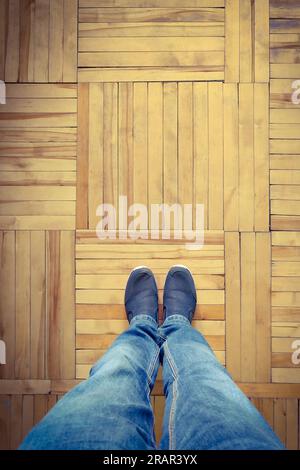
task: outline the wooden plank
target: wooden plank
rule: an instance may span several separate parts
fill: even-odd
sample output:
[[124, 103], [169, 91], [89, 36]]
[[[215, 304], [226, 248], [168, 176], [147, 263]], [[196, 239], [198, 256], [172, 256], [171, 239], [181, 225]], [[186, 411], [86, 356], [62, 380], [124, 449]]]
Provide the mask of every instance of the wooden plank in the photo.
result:
[[75, 202], [71, 201], [58, 201], [60, 202], [46, 201], [41, 202], [39, 201], [23, 201], [21, 202], [0, 202], [0, 215], [6, 216], [11, 215], [11, 216], [16, 215], [16, 216], [20, 215], [39, 216], [48, 215], [52, 216], [59, 215], [75, 215]]
[[[70, 103], [72, 105], [72, 109], [75, 109], [74, 100], [67, 100], [69, 99], [77, 97], [77, 85], [68, 83], [51, 84], [45, 83], [31, 84], [33, 83], [11, 84], [7, 83], [6, 90], [7, 98], [17, 98], [31, 102], [38, 99], [43, 101], [39, 102], [44, 104], [47, 109], [47, 104], [52, 104], [52, 100], [48, 101], [53, 98], [63, 98], [65, 103], [66, 104]], [[53, 104], [57, 102], [56, 99]]]
[[278, 291], [292, 291], [296, 292], [299, 291], [300, 287], [300, 277], [273, 277], [272, 280], [272, 290], [273, 292]]
[[270, 382], [271, 356], [271, 342], [270, 337], [271, 331], [271, 300], [270, 296], [271, 284], [271, 246], [269, 233], [257, 233], [255, 243], [256, 269], [255, 273], [256, 279], [256, 286], [255, 287], [256, 295], [255, 299], [256, 303], [255, 311], [256, 317], [256, 381], [261, 382]]
[[47, 396], [45, 395], [40, 395], [38, 394], [34, 396], [34, 408], [33, 413], [34, 425], [38, 424], [45, 415], [46, 415], [47, 411]]
[[199, 8], [195, 9], [191, 8], [178, 9], [174, 8], [141, 8], [121, 8], [116, 7], [112, 8], [80, 8], [79, 13], [79, 23], [99, 22], [103, 23], [110, 22], [125, 22], [157, 22], [166, 21], [177, 22], [186, 21], [190, 22], [215, 21], [224, 21], [224, 10], [215, 8]]
[[22, 439], [21, 431], [22, 433], [22, 411], [23, 399], [21, 395], [11, 395], [11, 404], [10, 427], [10, 449], [17, 449], [21, 443]]
[[76, 142], [77, 138], [77, 129], [73, 128], [52, 129], [50, 128], [24, 129], [9, 129], [1, 128], [0, 131], [1, 142], [16, 142], [31, 143], [37, 143], [41, 144], [46, 142], [48, 144], [59, 141], [60, 143]]
[[30, 366], [31, 362], [30, 357], [30, 232], [26, 231], [18, 231], [16, 235], [16, 291], [18, 294], [16, 297], [16, 322], [15, 367], [15, 377], [19, 379], [30, 379]]
[[63, 22], [64, 26], [63, 57], [63, 82], [77, 82], [77, 35], [78, 13], [78, 0], [64, 0], [64, 18]]
[[271, 226], [272, 230], [299, 230], [300, 228], [300, 217], [298, 216], [282, 216], [272, 215], [271, 218]]
[[88, 228], [88, 194], [89, 172], [89, 121], [87, 117], [89, 114], [89, 85], [84, 83], [79, 85], [78, 100], [78, 147], [77, 170], [77, 194], [78, 196], [76, 202], [77, 203], [76, 210], [76, 228], [81, 229]]
[[162, 37], [179, 37], [183, 38], [188, 37], [224, 37], [224, 21], [190, 22], [181, 22], [163, 21], [161, 22], [152, 22], [138, 23], [134, 22], [108, 23], [101, 23], [97, 22], [87, 23], [79, 23], [78, 27], [79, 31], [79, 37], [112, 37], [122, 37], [126, 38], [143, 37], [149, 38]]
[[286, 445], [286, 435], [287, 431], [286, 422], [286, 400], [284, 399], [275, 399], [274, 402], [274, 430], [284, 445]]
[[300, 69], [300, 64], [289, 64], [281, 63], [279, 64], [271, 64], [270, 67], [270, 77], [273, 78], [293, 78], [297, 79], [299, 77]]
[[34, 31], [35, 9], [35, 4], [28, 1], [20, 2], [20, 51], [19, 58], [20, 56], [19, 73], [19, 80], [22, 82], [34, 82], [34, 56], [35, 48]]
[[[118, 138], [117, 134], [118, 130], [118, 105], [117, 107], [118, 99], [118, 85], [116, 84], [106, 83], [108, 84], [104, 84], [103, 93], [103, 101], [104, 105], [103, 116], [103, 200], [105, 203], [112, 204], [117, 210], [118, 206]], [[93, 226], [89, 228], [94, 228]]]
[[124, 82], [167, 81], [201, 81], [224, 80], [224, 71], [220, 71], [218, 66], [203, 66], [198, 71], [196, 66], [192, 71], [190, 67], [160, 67], [132, 68], [128, 67], [120, 68], [109, 67], [105, 68], [80, 68], [78, 72], [78, 79], [79, 83], [108, 82]]
[[19, 0], [12, 0], [11, 2], [7, 2], [8, 13], [8, 17], [6, 17], [6, 27], [4, 27], [4, 35], [6, 32], [6, 41], [5, 82], [14, 82], [18, 81], [19, 54], [20, 46], [20, 4]]
[[47, 193], [44, 186], [16, 186], [18, 187], [10, 186], [2, 186], [0, 189], [0, 200], [9, 202], [28, 201], [43, 201], [46, 203], [49, 201], [75, 201], [76, 195], [76, 187], [60, 186], [47, 186]]
[[243, 366], [241, 372], [241, 381], [256, 381], [256, 352], [255, 348], [256, 342], [256, 301], [255, 303], [256, 295], [256, 242], [254, 233], [243, 233], [241, 236], [241, 343], [240, 347], [241, 351], [241, 359]]
[[102, 243], [100, 239], [98, 244], [76, 244], [76, 259], [136, 259], [141, 258], [162, 259], [166, 258], [183, 259], [203, 259], [207, 258], [214, 259], [223, 259], [224, 255], [224, 245], [206, 245], [200, 250], [196, 250], [193, 252], [187, 248], [185, 244], [177, 244], [175, 245], [170, 242], [164, 244], [160, 244], [157, 241], [154, 245], [148, 244], [147, 246], [136, 244], [130, 244], [126, 245], [119, 242], [114, 244]]
[[235, 83], [239, 82], [240, 76], [240, 8], [240, 4], [239, 0], [227, 0], [226, 4], [225, 15], [226, 34], [225, 39], [225, 82], [228, 83], [232, 82]]
[[233, 84], [226, 84], [223, 89], [224, 91], [224, 229], [227, 231], [231, 231], [238, 230], [239, 226], [239, 146], [238, 113], [238, 94], [237, 85]]
[[179, 83], [178, 86], [178, 200], [179, 204], [191, 204], [193, 201], [193, 111], [193, 92], [192, 83]]
[[268, 83], [269, 79], [269, 10], [269, 0], [259, 0], [255, 2], [255, 19], [254, 32], [255, 36], [254, 45], [254, 78], [255, 82]]
[[270, 173], [270, 180], [271, 184], [278, 184], [282, 185], [286, 184], [293, 185], [299, 185], [300, 183], [300, 170], [271, 170]]
[[[255, 217], [255, 207], [254, 203], [255, 199], [254, 176], [254, 130], [253, 126], [254, 118], [254, 89], [252, 84], [240, 84], [239, 105], [239, 148], [244, 150], [240, 152], [239, 159], [240, 159], [239, 172], [239, 227], [241, 231], [251, 231], [254, 229]], [[265, 160], [265, 155], [263, 160]]]
[[286, 404], [286, 445], [289, 450], [298, 450], [298, 437], [299, 433], [298, 424], [298, 399], [287, 399]]
[[45, 329], [46, 323], [46, 271], [45, 256], [46, 252], [45, 239], [45, 232], [38, 231], [30, 232], [30, 303], [31, 313], [30, 322], [30, 354], [31, 360], [30, 377], [33, 379], [44, 379], [46, 376], [45, 372], [46, 366], [46, 346], [45, 341], [46, 333]]
[[270, 3], [270, 17], [273, 18], [292, 18], [299, 17], [300, 15], [300, 11], [299, 2], [296, 0], [271, 0]]
[[239, 42], [240, 46], [240, 83], [250, 83], [254, 81], [254, 70], [253, 51], [254, 45], [253, 36], [254, 32], [252, 29], [253, 18], [254, 12], [252, 7], [253, 3], [249, 0], [242, 0], [239, 5], [240, 25], [239, 29], [240, 35]]
[[224, 225], [224, 183], [223, 179], [224, 157], [223, 139], [224, 133], [223, 106], [223, 86], [219, 83], [209, 83], [208, 87], [209, 111], [209, 198], [208, 202], [209, 208], [209, 229], [222, 230]]
[[256, 83], [254, 86], [254, 169], [255, 177], [254, 208], [255, 212], [254, 219], [255, 231], [269, 231], [269, 111], [268, 84]]
[[151, 162], [148, 169], [148, 201], [149, 221], [150, 223], [151, 205], [154, 204], [161, 204], [163, 201], [162, 185], [163, 179], [163, 89], [161, 83], [148, 83], [148, 151], [148, 161]]
[[133, 104], [134, 122], [133, 157], [133, 202], [146, 205], [148, 204], [148, 170], [147, 172], [148, 162], [147, 147], [148, 131], [147, 126], [148, 92], [147, 83], [136, 83], [134, 86]]
[[271, 199], [296, 200], [300, 200], [300, 185], [272, 185], [270, 189], [271, 195]]
[[63, 45], [64, 31], [64, 2], [60, 0], [50, 0], [49, 25], [49, 82], [63, 82], [63, 63], [64, 61], [62, 43]]
[[270, 168], [273, 169], [287, 169], [300, 170], [300, 160], [299, 155], [284, 155], [278, 154], [280, 155], [271, 155], [270, 158]]
[[262, 408], [262, 413], [264, 417], [271, 427], [273, 428], [274, 424], [274, 403], [272, 398], [266, 398], [261, 401], [263, 401]]
[[221, 37], [200, 37], [196, 38], [170, 37], [165, 38], [163, 37], [140, 38], [138, 42], [135, 38], [126, 38], [122, 37], [110, 38], [98, 38], [88, 37], [79, 39], [79, 52], [136, 52], [140, 51], [145, 52], [179, 52], [224, 51], [224, 39]]
[[45, 98], [8, 98], [6, 104], [2, 105], [0, 109], [0, 114], [15, 113], [31, 113], [29, 114], [38, 113], [75, 113], [77, 110], [77, 100], [72, 98], [61, 98], [57, 100], [53, 99]]
[[4, 396], [0, 396], [0, 431], [1, 429], [0, 436], [0, 449], [3, 450], [9, 450], [10, 446], [10, 397], [7, 395], [2, 395]]
[[193, 115], [194, 151], [194, 204], [204, 204], [204, 228], [208, 229], [208, 206], [209, 184], [209, 134], [208, 111], [208, 83], [193, 83], [193, 98], [194, 102], [193, 111]]
[[50, 15], [49, 6], [49, 0], [35, 0], [34, 19], [34, 55], [33, 74], [35, 82], [48, 82], [49, 78], [48, 65], [49, 67], [49, 13]]
[[22, 440], [24, 439], [32, 428], [34, 424], [34, 399], [33, 395], [27, 395], [23, 396], [23, 404], [22, 425]]
[[178, 104], [177, 102], [178, 92], [176, 83], [165, 83], [163, 86], [163, 143], [163, 173], [164, 177], [163, 192], [163, 199], [164, 203], [171, 205], [177, 202], [178, 192], [177, 193], [178, 183], [178, 140], [177, 135], [178, 129], [177, 125], [178, 121]]
[[51, 389], [51, 384], [49, 380], [10, 380], [2, 379], [0, 382], [0, 395], [22, 395], [45, 394], [49, 394]]
[[192, 67], [196, 67], [198, 71], [209, 69], [221, 72], [224, 68], [224, 51], [218, 51], [183, 52], [179, 51], [169, 52], [152, 52], [147, 51], [141, 52], [115, 52], [80, 52], [78, 56], [78, 63], [79, 67]]
[[[118, 133], [118, 176], [119, 194], [127, 197], [128, 206], [130, 207], [133, 202], [133, 118], [134, 120], [133, 111], [133, 83], [119, 83], [119, 95], [118, 112], [119, 116]], [[121, 223], [119, 229], [123, 228]]]
[[286, 246], [290, 247], [295, 246], [300, 246], [300, 233], [298, 232], [278, 232], [274, 231], [273, 233], [272, 231], [272, 246]]
[[[89, 85], [89, 102], [88, 107], [89, 111], [88, 148], [88, 188], [83, 189], [88, 192], [88, 226], [95, 229], [99, 218], [96, 215], [97, 207], [104, 202], [103, 199], [104, 168], [103, 163], [104, 159], [104, 106], [103, 83], [97, 84], [94, 83]], [[105, 118], [109, 119], [108, 113]], [[109, 159], [109, 154], [105, 157]], [[83, 172], [87, 171], [85, 167]], [[83, 177], [86, 177], [84, 173]]]
[[10, 232], [0, 231], [0, 251], [1, 255], [0, 274], [0, 283], [2, 287], [2, 290], [0, 298], [0, 321], [1, 339], [7, 344], [6, 353], [6, 364], [1, 366], [0, 370], [1, 378], [14, 378], [15, 374], [15, 370], [14, 366], [15, 362], [15, 288], [16, 290], [15, 275], [16, 264], [15, 255], [15, 232]]
[[[225, 3], [224, 0], [187, 0], [184, 4], [179, 0], [164, 0], [164, 8], [174, 8], [179, 7], [183, 9], [188, 8], [213, 7], [224, 7]], [[114, 7], [147, 8], [156, 8], [161, 6], [161, 0], [114, 0], [113, 5]], [[92, 8], [99, 7], [103, 8], [107, 7], [111, 8], [112, 4], [110, 0], [79, 0], [79, 8]]]
[[231, 233], [227, 232], [225, 235], [225, 261], [226, 283], [226, 362], [228, 370], [235, 380], [241, 380], [241, 311], [240, 294], [241, 290], [240, 279], [240, 235], [236, 232]]
[[288, 247], [284, 246], [286, 247], [273, 247], [272, 250], [272, 260], [277, 261], [279, 260], [284, 261], [300, 261], [300, 248], [294, 246]]
[[272, 371], [272, 382], [277, 383], [287, 383], [291, 384], [292, 383], [299, 384], [300, 382], [300, 372], [299, 368], [292, 369], [290, 368], [273, 368]]
[[277, 139], [271, 141], [270, 149], [271, 153], [276, 154], [289, 154], [291, 155], [296, 154], [300, 155], [300, 140], [296, 140], [296, 139], [292, 140], [286, 139]]
[[74, 252], [74, 233], [70, 231], [61, 232], [53, 231], [47, 233], [47, 302], [48, 307], [47, 318], [47, 327], [49, 331], [48, 348], [48, 376], [51, 378], [74, 378], [75, 374], [75, 359], [74, 355], [75, 341], [74, 306], [74, 296], [73, 292], [74, 272], [73, 260]]

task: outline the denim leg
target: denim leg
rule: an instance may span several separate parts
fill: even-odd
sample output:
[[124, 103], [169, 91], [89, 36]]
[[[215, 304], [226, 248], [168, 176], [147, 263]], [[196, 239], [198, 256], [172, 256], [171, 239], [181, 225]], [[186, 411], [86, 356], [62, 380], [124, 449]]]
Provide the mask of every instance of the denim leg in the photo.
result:
[[119, 336], [104, 356], [92, 368], [88, 379], [77, 386], [63, 397], [35, 428], [30, 433], [21, 445], [19, 449], [110, 449], [114, 450], [155, 449], [154, 428], [154, 419], [149, 396], [157, 374], [159, 363], [159, 348], [156, 341], [157, 331], [157, 324], [150, 316], [140, 315], [133, 319], [128, 330]]
[[188, 320], [182, 316], [175, 315], [168, 318], [158, 331], [165, 339], [162, 348], [164, 389], [166, 397], [166, 405], [163, 426], [163, 434], [160, 446], [163, 449], [191, 450], [252, 449], [283, 449], [283, 446], [268, 424], [248, 399], [235, 384], [228, 373], [218, 361], [203, 336], [191, 326]]

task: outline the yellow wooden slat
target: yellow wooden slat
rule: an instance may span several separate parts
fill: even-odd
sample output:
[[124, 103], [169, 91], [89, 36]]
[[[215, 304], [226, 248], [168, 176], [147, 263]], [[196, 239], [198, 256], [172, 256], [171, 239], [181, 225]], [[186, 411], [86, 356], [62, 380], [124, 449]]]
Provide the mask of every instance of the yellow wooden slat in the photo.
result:
[[[269, 141], [269, 102], [268, 93], [269, 95], [268, 85], [263, 83], [259, 84], [254, 84], [254, 164], [255, 180], [254, 207], [255, 213], [254, 218], [255, 230], [260, 231], [269, 231]], [[262, 74], [261, 79], [266, 78]], [[258, 64], [258, 68], [261, 69], [260, 64]], [[243, 153], [243, 148], [239, 150]]]
[[34, 231], [30, 233], [30, 321], [30, 348], [31, 366], [30, 377], [34, 379], [42, 379], [46, 378], [46, 321], [46, 265], [45, 261], [46, 247], [46, 243], [45, 232], [39, 231]]
[[240, 152], [239, 157], [240, 161], [239, 168], [239, 227], [241, 231], [251, 231], [254, 229], [255, 217], [255, 207], [254, 203], [255, 199], [254, 176], [254, 131], [253, 127], [254, 113], [253, 107], [254, 91], [252, 84], [240, 84], [239, 107], [239, 144]]
[[11, 231], [7, 232], [0, 231], [1, 248], [0, 251], [1, 255], [0, 276], [1, 289], [0, 304], [0, 312], [1, 338], [8, 346], [6, 353], [6, 364], [1, 366], [0, 373], [1, 378], [15, 378], [15, 372], [14, 368], [15, 360], [15, 302], [16, 276], [15, 271], [16, 267], [15, 252], [15, 233]]
[[226, 4], [225, 15], [226, 32], [225, 41], [225, 82], [227, 83], [231, 82], [238, 83], [240, 76], [240, 14], [239, 7], [240, 9], [240, 4], [239, 0], [227, 0]]
[[193, 116], [192, 112], [193, 108], [193, 92], [192, 83], [179, 83], [178, 86], [178, 202], [181, 204], [191, 204], [193, 201]]
[[241, 290], [240, 277], [240, 237], [237, 232], [231, 233], [225, 233], [225, 253], [226, 289], [226, 352], [227, 368], [235, 380], [241, 380], [241, 370], [242, 366], [241, 359], [241, 311], [240, 294]]
[[103, 90], [103, 84], [91, 84], [89, 88], [89, 129], [88, 152], [88, 223], [90, 228], [96, 228], [96, 225], [99, 219], [96, 215], [97, 207], [103, 203], [103, 187], [104, 177], [103, 173], [104, 131], [103, 107], [104, 103]]
[[224, 229], [233, 231], [239, 229], [239, 146], [238, 115], [238, 94], [237, 85], [233, 84], [226, 84], [224, 87]]
[[16, 315], [15, 319], [16, 323], [16, 338], [15, 377], [21, 379], [30, 379], [30, 292], [30, 232], [26, 231], [19, 231], [16, 235], [16, 291], [18, 294], [16, 297]]
[[[129, 273], [136, 265], [136, 260], [117, 260], [111, 259], [108, 265], [107, 260], [98, 260], [77, 260], [76, 265], [76, 272], [79, 274]], [[186, 265], [196, 274], [224, 274], [224, 260], [187, 260]], [[146, 265], [151, 269], [158, 273], [166, 273], [169, 268], [174, 264], [172, 260], [164, 259], [154, 260], [142, 259], [138, 261], [140, 265]]]
[[255, 287], [256, 292], [255, 296], [256, 308], [255, 306], [256, 324], [256, 381], [261, 382], [270, 382], [270, 377], [271, 359], [270, 355], [271, 347], [270, 335], [271, 331], [271, 301], [270, 297], [271, 281], [271, 242], [269, 233], [257, 233], [255, 243], [256, 258], [255, 279], [256, 284]]
[[166, 81], [207, 81], [218, 80], [220, 81], [224, 79], [224, 71], [220, 70], [220, 66], [212, 66], [203, 67], [199, 70], [196, 68], [191, 70], [191, 67], [173, 67], [147, 67], [143, 68], [133, 67], [124, 67], [116, 68], [112, 67], [100, 68], [80, 68], [78, 74], [78, 79], [79, 83], [94, 82], [121, 82]]
[[148, 193], [147, 189], [148, 183], [148, 174], [147, 169], [148, 165], [147, 144], [147, 118], [148, 92], [147, 83], [135, 83], [134, 88], [133, 104], [134, 110], [134, 133], [133, 150], [134, 154], [133, 159], [133, 202], [135, 203], [147, 205], [148, 201]]
[[209, 208], [208, 204], [209, 188], [209, 141], [208, 104], [208, 83], [193, 83], [193, 89], [194, 109], [193, 122], [194, 126], [193, 130], [194, 134], [194, 204], [204, 204], [204, 228], [208, 229], [208, 216]]
[[255, 381], [256, 375], [256, 352], [255, 348], [256, 342], [256, 315], [255, 311], [256, 289], [256, 271], [255, 273], [256, 266], [255, 233], [245, 233], [241, 235], [241, 346], [241, 359], [242, 363], [241, 376], [241, 381]]
[[177, 160], [178, 156], [177, 148], [178, 144], [177, 134], [178, 130], [177, 119], [178, 102], [177, 83], [165, 83], [163, 86], [163, 111], [164, 115], [163, 126], [163, 173], [164, 177], [163, 192], [163, 199], [164, 203], [171, 205], [177, 202], [178, 176]]
[[211, 83], [208, 85], [209, 113], [209, 197], [208, 201], [209, 211], [209, 229], [223, 229], [224, 223], [224, 183], [223, 179], [224, 159], [223, 137], [224, 133], [223, 104], [223, 86], [219, 83]]
[[260, 82], [267, 83], [269, 80], [269, 0], [255, 0], [255, 28], [254, 35], [255, 33], [254, 50], [254, 78], [255, 82]]
[[149, 83], [148, 86], [148, 160], [149, 164], [148, 170], [148, 196], [149, 212], [148, 216], [150, 217], [151, 212], [151, 204], [161, 204], [163, 201], [162, 187], [163, 175], [162, 171], [163, 167], [163, 91], [161, 83]]
[[153, 9], [149, 8], [121, 8], [115, 7], [113, 8], [80, 8], [79, 13], [79, 22], [123, 22], [127, 22], [172, 21], [178, 22], [185, 21], [195, 22], [200, 21], [224, 21], [224, 9], [206, 8], [183, 8], [157, 8]]
[[137, 42], [136, 38], [125, 38], [127, 39], [121, 38], [79, 38], [79, 52], [109, 52], [136, 52], [140, 51], [147, 52], [181, 52], [220, 51], [224, 51], [224, 39], [221, 37], [208, 37], [190, 38], [178, 37], [140, 38]]

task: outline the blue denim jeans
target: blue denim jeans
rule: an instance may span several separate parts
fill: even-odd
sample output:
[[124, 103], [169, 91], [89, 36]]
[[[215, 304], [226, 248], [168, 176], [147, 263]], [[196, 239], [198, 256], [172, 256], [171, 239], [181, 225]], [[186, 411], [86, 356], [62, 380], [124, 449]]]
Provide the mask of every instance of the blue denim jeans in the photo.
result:
[[64, 396], [29, 434], [19, 449], [84, 449], [125, 450], [155, 450], [154, 419], [150, 399], [150, 394], [156, 378], [160, 361], [163, 365], [163, 377], [166, 402], [162, 439], [160, 445], [161, 449], [191, 450], [216, 449], [283, 449], [283, 446], [268, 424], [251, 403], [235, 384], [227, 372], [217, 360], [203, 336], [191, 326], [188, 320], [182, 316], [176, 315], [169, 317], [162, 327], [158, 327], [152, 316], [140, 315], [133, 319], [128, 330], [119, 336], [109, 350], [91, 370], [90, 377]]

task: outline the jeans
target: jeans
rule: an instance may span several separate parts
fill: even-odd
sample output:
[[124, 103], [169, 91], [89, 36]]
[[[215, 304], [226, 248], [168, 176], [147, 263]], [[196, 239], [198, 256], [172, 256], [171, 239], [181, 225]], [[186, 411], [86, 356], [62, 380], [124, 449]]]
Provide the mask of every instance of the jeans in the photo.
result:
[[138, 315], [132, 321], [127, 331], [120, 335], [102, 358], [91, 368], [90, 377], [65, 395], [30, 433], [21, 444], [20, 449], [84, 449], [125, 450], [155, 450], [154, 420], [150, 399], [150, 394], [156, 378], [160, 361], [163, 365], [163, 377], [166, 402], [162, 439], [160, 445], [161, 449], [191, 450], [214, 449], [283, 449], [283, 446], [268, 424], [248, 399], [235, 384], [227, 372], [217, 360], [203, 336], [193, 328], [185, 317], [176, 314], [167, 318], [162, 327], [158, 326], [152, 317], [145, 315]]

